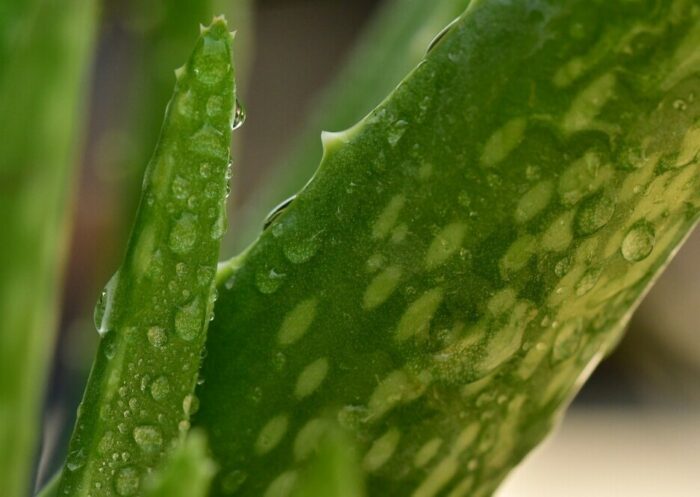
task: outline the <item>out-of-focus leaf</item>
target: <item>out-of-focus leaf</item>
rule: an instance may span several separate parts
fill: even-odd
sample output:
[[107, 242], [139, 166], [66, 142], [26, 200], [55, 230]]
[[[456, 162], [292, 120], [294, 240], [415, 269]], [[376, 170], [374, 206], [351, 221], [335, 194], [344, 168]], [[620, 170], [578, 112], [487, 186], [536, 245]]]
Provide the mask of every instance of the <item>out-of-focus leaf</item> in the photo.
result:
[[288, 496], [319, 432], [318, 422], [331, 416], [350, 431], [362, 455], [369, 496], [490, 495], [514, 465], [548, 433], [583, 380], [618, 340], [634, 307], [697, 221], [700, 203], [700, 13], [695, 1], [476, 0], [430, 54], [376, 110], [349, 131], [324, 136], [325, 155], [313, 180], [246, 253], [219, 271], [219, 293], [198, 392], [202, 406], [193, 423], [208, 429], [221, 476], [213, 486], [213, 495], [227, 495], [227, 475], [246, 475], [235, 496]]
[[299, 477], [299, 481], [294, 483], [293, 497], [360, 497], [364, 496], [363, 481], [363, 475], [358, 456], [351, 439], [332, 421], [327, 420], [323, 429], [323, 434], [319, 436], [316, 447], [312, 448], [313, 453]]
[[273, 206], [302, 188], [314, 172], [321, 158], [322, 150], [319, 141], [319, 130], [341, 130], [350, 127], [374, 108], [424, 56], [431, 41], [446, 25], [464, 11], [470, 0], [388, 0], [374, 18], [342, 70], [322, 96], [315, 111], [309, 118], [302, 132], [295, 142], [290, 154], [263, 179], [261, 185], [233, 217], [236, 236], [230, 241], [235, 248], [242, 249], [258, 236], [261, 230], [261, 221]]
[[192, 430], [184, 442], [176, 447], [170, 454], [162, 466], [145, 484], [144, 497], [206, 497], [212, 479], [215, 473], [215, 465], [208, 455], [206, 439], [203, 433], [197, 430]]
[[86, 95], [84, 82], [91, 57], [95, 27], [96, 5], [92, 0], [2, 2], [0, 9], [0, 223], [3, 241], [0, 245], [0, 312], [3, 321], [0, 334], [0, 479], [4, 496], [24, 497], [31, 486], [31, 474], [40, 431], [40, 407], [43, 395], [46, 373], [52, 357], [60, 282], [68, 231], [69, 202], [84, 114], [82, 110]]

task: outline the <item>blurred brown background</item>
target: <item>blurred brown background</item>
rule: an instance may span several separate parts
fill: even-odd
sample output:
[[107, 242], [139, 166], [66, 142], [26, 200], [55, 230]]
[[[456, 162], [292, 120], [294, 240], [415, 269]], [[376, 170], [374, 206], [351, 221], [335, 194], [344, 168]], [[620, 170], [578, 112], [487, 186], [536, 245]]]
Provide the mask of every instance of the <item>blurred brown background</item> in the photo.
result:
[[[561, 432], [527, 464], [503, 490], [502, 496], [655, 495], [700, 495], [700, 479], [693, 473], [700, 460], [700, 274], [700, 232], [696, 231], [636, 314], [627, 336], [615, 354], [601, 366], [579, 397]], [[92, 325], [92, 308], [100, 290], [119, 263], [125, 235], [123, 218], [130, 219], [136, 206], [123, 203], [125, 184], [135, 173], [116, 159], [131, 145], [124, 130], [119, 128], [120, 107], [127, 97], [125, 80], [132, 77], [138, 66], [141, 29], [123, 3], [112, 2], [104, 11], [93, 81], [89, 122], [76, 205], [69, 265], [66, 278], [60, 334], [46, 408], [44, 448], [39, 478], [47, 478], [60, 458], [99, 338]], [[254, 193], [255, 187], [283, 163], [283, 156], [301, 127], [320, 90], [333, 78], [361, 30], [380, 2], [373, 0], [258, 0], [255, 4], [255, 25], [239, 29], [239, 36], [252, 38], [253, 56], [239, 67], [248, 119], [237, 135], [233, 199], [230, 217]], [[234, 254], [225, 246], [223, 258]], [[135, 164], [137, 173], [145, 165]]]

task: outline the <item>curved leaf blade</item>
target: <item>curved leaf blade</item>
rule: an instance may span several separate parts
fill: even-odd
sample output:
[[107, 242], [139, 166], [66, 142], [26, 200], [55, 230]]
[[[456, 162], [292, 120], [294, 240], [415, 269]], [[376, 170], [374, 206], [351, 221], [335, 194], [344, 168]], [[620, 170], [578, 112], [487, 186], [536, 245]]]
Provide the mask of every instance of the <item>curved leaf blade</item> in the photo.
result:
[[95, 309], [95, 323], [102, 338], [78, 414], [58, 492], [76, 497], [94, 495], [127, 497], [141, 494], [143, 476], [157, 465], [167, 451], [189, 427], [189, 418], [198, 402], [193, 393], [197, 379], [203, 345], [215, 298], [214, 282], [221, 238], [225, 227], [225, 206], [228, 190], [231, 131], [234, 120], [235, 86], [231, 54], [232, 36], [224, 19], [217, 16], [209, 27], [204, 27], [189, 61], [175, 72], [177, 80], [155, 153], [147, 168], [141, 201], [123, 263], [107, 285]]
[[[502, 0], [474, 2], [447, 36], [382, 105], [352, 130], [324, 137], [325, 155], [315, 178], [245, 254], [220, 271], [220, 293], [203, 370], [206, 381], [198, 390], [203, 406], [194, 422], [212, 432], [212, 449], [225, 475], [240, 471], [248, 476], [234, 495], [286, 496], [314, 440], [317, 421], [331, 415], [352, 432], [364, 455], [369, 495], [489, 495], [520, 459], [546, 435], [584, 379], [616, 342], [637, 303], [699, 218], [700, 78], [698, 11], [692, 1], [592, 2], [588, 1]], [[213, 488], [213, 495], [227, 495], [221, 479]]]

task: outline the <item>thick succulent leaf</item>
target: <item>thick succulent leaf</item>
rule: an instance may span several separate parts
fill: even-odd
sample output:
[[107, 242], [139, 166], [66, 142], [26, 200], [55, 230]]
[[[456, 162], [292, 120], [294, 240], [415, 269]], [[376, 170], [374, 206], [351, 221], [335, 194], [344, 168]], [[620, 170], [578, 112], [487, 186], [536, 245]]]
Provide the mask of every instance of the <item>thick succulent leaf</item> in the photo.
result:
[[409, 71], [423, 58], [430, 43], [443, 28], [463, 12], [471, 0], [388, 0], [372, 20], [349, 59], [321, 98], [315, 111], [309, 118], [300, 135], [294, 143], [290, 154], [267, 175], [260, 186], [233, 217], [232, 246], [236, 248], [244, 248], [259, 235], [262, 219], [272, 207], [302, 188], [314, 172], [321, 158], [322, 150], [318, 139], [319, 129], [344, 129], [354, 124], [368, 113], [385, 98]]
[[201, 431], [193, 430], [188, 436], [186, 440], [172, 451], [164, 463], [146, 483], [144, 497], [205, 497], [208, 492], [209, 486], [215, 472], [215, 466], [207, 453], [207, 445], [205, 436]]
[[225, 228], [225, 202], [228, 192], [230, 143], [235, 95], [231, 51], [231, 35], [223, 18], [216, 18], [210, 27], [204, 28], [189, 61], [176, 72], [177, 81], [155, 153], [147, 169], [141, 201], [123, 263], [107, 285], [95, 310], [95, 323], [102, 338], [79, 412], [58, 492], [73, 496], [126, 496], [139, 495], [143, 476], [159, 463], [164, 453], [189, 426], [189, 416], [197, 408], [197, 400], [193, 395], [199, 369], [201, 352], [215, 297], [214, 281], [220, 243]]
[[151, 2], [129, 2], [126, 23], [131, 29], [133, 51], [139, 55], [132, 61], [127, 80], [123, 82], [125, 96], [111, 110], [111, 115], [120, 117], [106, 136], [101, 139], [101, 146], [110, 154], [105, 160], [112, 168], [110, 176], [119, 179], [120, 198], [124, 215], [118, 216], [119, 228], [118, 239], [127, 238], [132, 217], [140, 196], [140, 180], [150, 158], [161, 128], [162, 111], [171, 97], [172, 89], [172, 68], [182, 63], [191, 50], [193, 26], [209, 21], [213, 15], [223, 13], [229, 21], [229, 28], [237, 31], [234, 49], [238, 73], [246, 73], [251, 34], [251, 0], [171, 0], [160, 4], [156, 9]]
[[[280, 497], [279, 478], [289, 478], [312, 450], [319, 420], [331, 415], [352, 432], [363, 454], [369, 495], [487, 495], [549, 430], [583, 380], [618, 340], [634, 306], [698, 219], [700, 126], [700, 11], [694, 1], [477, 0], [406, 80], [372, 114], [347, 132], [324, 136], [325, 155], [315, 178], [245, 254], [220, 270], [219, 294], [203, 367], [204, 383], [198, 389], [202, 407], [194, 422], [206, 428], [223, 477], [237, 471], [248, 476], [235, 495]], [[221, 479], [213, 486], [213, 495], [226, 495]]]
[[0, 190], [0, 222], [3, 242], [0, 246], [0, 314], [3, 320], [0, 338], [0, 479], [4, 496], [23, 497], [28, 493], [38, 440], [40, 413], [47, 369], [51, 359], [58, 306], [58, 296], [69, 226], [70, 196], [83, 122], [84, 82], [91, 58], [97, 8], [92, 0], [2, 2], [0, 9]]

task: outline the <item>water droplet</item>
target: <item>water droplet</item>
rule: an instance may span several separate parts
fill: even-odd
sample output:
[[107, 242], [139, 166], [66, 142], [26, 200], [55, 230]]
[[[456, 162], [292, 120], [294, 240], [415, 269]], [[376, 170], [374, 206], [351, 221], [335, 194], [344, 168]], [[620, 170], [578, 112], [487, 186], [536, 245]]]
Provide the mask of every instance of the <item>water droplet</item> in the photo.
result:
[[408, 125], [407, 121], [399, 120], [393, 124], [391, 128], [388, 132], [387, 140], [392, 147], [395, 146], [402, 137], [406, 130]]
[[166, 331], [160, 327], [155, 326], [148, 329], [147, 333], [147, 337], [150, 344], [155, 347], [160, 348], [166, 344], [168, 339]]
[[233, 119], [232, 124], [232, 130], [235, 130], [241, 127], [245, 121], [246, 117], [246, 113], [245, 108], [240, 101], [241, 100], [236, 99]]
[[219, 214], [216, 219], [212, 225], [211, 231], [210, 235], [213, 240], [220, 240], [223, 236], [226, 230], [226, 212], [224, 209], [220, 209]]
[[585, 199], [576, 215], [576, 225], [580, 234], [585, 235], [589, 235], [594, 233], [604, 227], [609, 222], [613, 215], [615, 210], [615, 202], [611, 197], [601, 194]]
[[134, 428], [133, 435], [134, 440], [143, 452], [152, 453], [158, 452], [161, 448], [163, 443], [162, 435], [159, 429], [153, 426], [145, 425]]
[[175, 318], [175, 331], [179, 337], [186, 341], [191, 341], [199, 337], [202, 331], [204, 323], [204, 310], [200, 299], [198, 296], [188, 304], [180, 308], [177, 312]]
[[228, 138], [217, 129], [207, 124], [205, 124], [202, 128], [195, 133], [192, 137], [189, 144], [189, 149], [194, 152], [203, 156], [221, 160], [227, 160], [229, 155], [228, 146]]
[[228, 473], [222, 478], [221, 483], [221, 487], [223, 494], [229, 495], [234, 493], [240, 488], [247, 478], [247, 474], [239, 470], [235, 470]]
[[256, 273], [256, 285], [259, 291], [264, 294], [271, 294], [277, 291], [283, 282], [283, 281], [287, 274], [281, 273], [274, 269], [267, 269], [263, 268]]
[[167, 398], [170, 391], [170, 387], [168, 379], [164, 376], [159, 376], [151, 385], [150, 390], [152, 398], [157, 401], [161, 401]]
[[197, 412], [199, 408], [199, 400], [197, 396], [192, 394], [190, 394], [184, 397], [182, 407], [184, 412], [187, 417], [191, 416]]
[[138, 470], [133, 467], [127, 467], [119, 469], [114, 479], [114, 487], [117, 494], [123, 497], [129, 497], [136, 494], [140, 485], [140, 476]]
[[119, 271], [117, 271], [110, 279], [104, 288], [96, 304], [93, 315], [95, 327], [99, 334], [103, 336], [111, 330], [111, 319], [113, 308], [114, 295], [119, 279]]
[[190, 213], [185, 213], [177, 220], [171, 230], [169, 240], [169, 246], [175, 253], [180, 255], [188, 253], [193, 247], [197, 238], [197, 217]]
[[66, 464], [66, 468], [70, 471], [75, 471], [83, 467], [87, 459], [84, 451], [81, 447], [80, 449], [73, 450], [69, 453]]
[[213, 95], [207, 100], [206, 107], [206, 112], [209, 117], [214, 117], [218, 116], [221, 112], [223, 107], [223, 97], [217, 95]]
[[621, 247], [621, 252], [624, 258], [630, 262], [637, 262], [643, 260], [652, 252], [655, 242], [655, 229], [651, 224], [645, 221], [641, 221], [632, 226], [623, 240]]
[[284, 253], [287, 259], [294, 264], [298, 264], [306, 262], [314, 256], [318, 248], [317, 239], [314, 237], [304, 237], [306, 238], [296, 239], [285, 244], [284, 249]]
[[187, 197], [190, 188], [189, 183], [186, 179], [181, 177], [182, 176], [178, 176], [173, 180], [171, 188], [174, 196], [179, 200], [183, 200]]
[[113, 432], [107, 431], [100, 440], [98, 447], [98, 452], [103, 455], [108, 454], [113, 449], [115, 441], [115, 437]]

